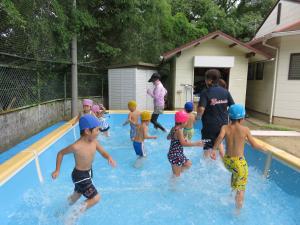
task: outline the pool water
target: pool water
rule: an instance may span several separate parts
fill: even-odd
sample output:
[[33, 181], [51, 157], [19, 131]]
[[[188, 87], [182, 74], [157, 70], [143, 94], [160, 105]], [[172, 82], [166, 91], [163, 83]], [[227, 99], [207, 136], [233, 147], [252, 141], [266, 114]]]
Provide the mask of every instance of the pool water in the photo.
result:
[[[246, 225], [259, 224], [279, 224], [290, 225], [299, 224], [300, 218], [299, 210], [300, 206], [300, 178], [299, 173], [285, 167], [284, 171], [278, 169], [278, 174], [287, 173], [293, 177], [291, 183], [280, 186], [278, 180], [271, 178], [267, 180], [262, 177], [261, 166], [265, 156], [247, 147], [247, 153], [249, 160], [249, 175], [244, 207], [238, 216], [235, 212], [234, 196], [230, 189], [230, 173], [226, 171], [221, 161], [211, 161], [202, 159], [203, 149], [198, 147], [185, 148], [185, 155], [194, 162], [192, 168], [175, 181], [171, 177], [171, 168], [167, 158], [169, 143], [166, 139], [167, 134], [156, 130], [150, 125], [150, 134], [159, 136], [158, 140], [146, 140], [145, 145], [148, 155], [141, 168], [133, 168], [136, 158], [129, 136], [129, 126], [123, 127], [122, 124], [128, 115], [118, 115], [112, 114], [108, 119], [111, 126], [111, 137], [107, 138], [99, 136], [100, 142], [116, 161], [118, 165], [115, 169], [111, 168], [103, 158], [98, 154], [95, 159], [93, 166], [94, 176], [93, 182], [101, 195], [101, 201], [95, 206], [82, 215], [76, 224], [85, 225], [98, 225], [167, 224], [177, 225], [194, 224], [241, 224]], [[69, 144], [74, 140], [73, 133], [69, 132], [59, 141], [41, 155], [40, 160], [45, 181], [42, 185], [38, 183], [34, 162], [31, 163], [0, 189], [1, 202], [0, 207], [0, 217], [2, 225], [35, 224], [47, 225], [62, 224], [68, 217], [72, 208], [67, 207], [66, 200], [68, 195], [72, 193], [74, 187], [71, 180], [71, 173], [74, 167], [74, 160], [72, 154], [64, 157], [60, 175], [54, 182], [51, 178], [51, 173], [55, 167], [55, 159], [58, 151]], [[169, 130], [173, 124], [173, 115], [162, 115], [159, 119]], [[194, 140], [200, 139], [200, 135], [197, 130]], [[280, 163], [276, 162], [273, 166]]]

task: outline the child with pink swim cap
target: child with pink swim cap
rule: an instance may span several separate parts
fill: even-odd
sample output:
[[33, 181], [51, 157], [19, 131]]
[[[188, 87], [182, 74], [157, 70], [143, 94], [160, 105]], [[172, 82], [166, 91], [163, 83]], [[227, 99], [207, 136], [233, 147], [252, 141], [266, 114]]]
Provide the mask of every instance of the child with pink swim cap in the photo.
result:
[[86, 114], [91, 114], [95, 116], [95, 115], [92, 111], [93, 101], [90, 99], [83, 99], [82, 103], [83, 107], [83, 108], [82, 112], [80, 112], [75, 121], [73, 125], [74, 125], [79, 121], [80, 117]]
[[175, 125], [171, 130], [167, 138], [169, 140], [171, 140], [170, 146], [168, 154], [168, 159], [172, 167], [172, 172], [175, 177], [179, 177], [183, 170], [187, 169], [193, 164], [190, 160], [185, 157], [183, 150], [183, 146], [188, 147], [199, 146], [203, 146], [203, 142], [202, 141], [192, 142], [187, 141], [184, 137], [183, 133], [183, 129], [186, 125], [188, 120], [188, 114], [184, 111], [180, 111], [175, 113]]
[[104, 114], [106, 110], [102, 104], [98, 105], [93, 105], [92, 107], [92, 111], [98, 119], [100, 122], [100, 132], [104, 134], [104, 136], [109, 137], [109, 131], [110, 127], [106, 120], [104, 116]]

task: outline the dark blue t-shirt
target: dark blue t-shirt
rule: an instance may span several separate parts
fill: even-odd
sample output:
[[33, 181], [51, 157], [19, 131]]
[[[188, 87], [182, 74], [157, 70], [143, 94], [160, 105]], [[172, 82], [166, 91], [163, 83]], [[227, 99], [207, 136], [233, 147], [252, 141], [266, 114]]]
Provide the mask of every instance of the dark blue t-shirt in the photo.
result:
[[234, 104], [234, 101], [230, 93], [225, 89], [221, 87], [216, 85], [216, 86], [211, 87], [203, 91], [200, 96], [199, 107], [204, 107], [205, 109], [204, 113], [202, 117], [203, 128], [211, 127], [212, 128], [216, 128], [220, 129], [221, 126], [228, 124], [228, 110], [227, 108], [233, 104]]

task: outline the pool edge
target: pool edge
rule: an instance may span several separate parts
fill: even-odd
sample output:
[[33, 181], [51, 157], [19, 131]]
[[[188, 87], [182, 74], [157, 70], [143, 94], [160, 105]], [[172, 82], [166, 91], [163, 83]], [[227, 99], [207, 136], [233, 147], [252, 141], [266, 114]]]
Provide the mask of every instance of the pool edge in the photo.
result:
[[75, 117], [53, 131], [36, 142], [29, 146], [0, 165], [0, 187], [2, 186], [23, 168], [33, 160], [47, 148], [58, 140], [73, 127], [75, 120], [76, 122], [76, 117]]

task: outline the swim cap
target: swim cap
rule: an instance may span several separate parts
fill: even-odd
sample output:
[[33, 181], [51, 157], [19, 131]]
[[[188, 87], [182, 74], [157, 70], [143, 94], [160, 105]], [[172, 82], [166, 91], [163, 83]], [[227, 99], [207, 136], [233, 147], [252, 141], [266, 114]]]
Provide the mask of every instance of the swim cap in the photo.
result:
[[132, 108], [137, 106], [137, 105], [136, 101], [133, 100], [128, 102], [128, 107]]
[[80, 131], [87, 129], [92, 129], [100, 126], [100, 122], [94, 115], [88, 114], [86, 114], [82, 116], [79, 120], [79, 125]]
[[151, 113], [147, 111], [143, 111], [141, 114], [141, 120], [144, 121], [150, 121], [151, 119]]
[[190, 112], [193, 111], [193, 103], [191, 102], [187, 102], [184, 107], [186, 111]]
[[92, 107], [93, 103], [93, 101], [89, 99], [83, 99], [83, 106], [87, 105], [88, 106]]
[[95, 113], [102, 111], [100, 110], [100, 106], [98, 105], [93, 105], [92, 108], [92, 112]]
[[244, 106], [240, 104], [233, 104], [235, 105], [231, 105], [229, 109], [229, 118], [235, 120], [236, 120], [240, 119], [245, 118], [245, 114], [246, 114]]
[[188, 119], [188, 114], [184, 111], [178, 111], [177, 113], [176, 111], [175, 118], [175, 122], [178, 123], [185, 123]]

